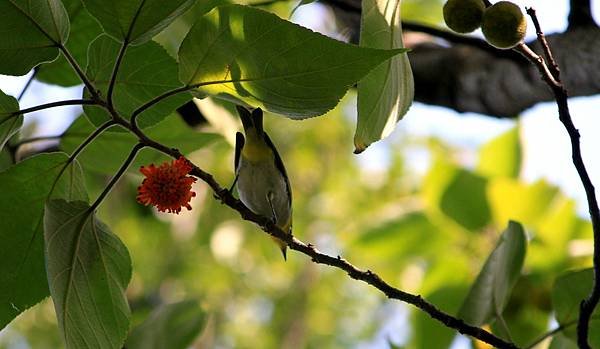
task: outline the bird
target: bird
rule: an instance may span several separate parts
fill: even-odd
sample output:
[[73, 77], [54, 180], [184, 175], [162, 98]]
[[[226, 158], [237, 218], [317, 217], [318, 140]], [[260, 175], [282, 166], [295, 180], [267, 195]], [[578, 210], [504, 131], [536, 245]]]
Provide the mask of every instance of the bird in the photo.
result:
[[[235, 177], [231, 188], [237, 185], [237, 189], [240, 200], [251, 210], [256, 213], [272, 219], [273, 223], [286, 233], [292, 236], [292, 195], [290, 183], [284, 164], [275, 146], [263, 128], [263, 112], [259, 107], [251, 110], [241, 106], [235, 106], [242, 122], [244, 133], [236, 132], [235, 156], [234, 161]], [[278, 238], [272, 237], [277, 244], [285, 260], [287, 260], [287, 244]]]

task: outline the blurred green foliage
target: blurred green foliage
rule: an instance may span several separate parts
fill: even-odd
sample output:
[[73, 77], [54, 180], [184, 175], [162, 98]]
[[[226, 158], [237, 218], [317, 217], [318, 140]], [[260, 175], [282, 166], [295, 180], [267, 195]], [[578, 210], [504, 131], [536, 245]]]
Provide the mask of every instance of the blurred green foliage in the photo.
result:
[[[373, 156], [372, 149], [359, 157], [352, 154], [354, 96], [351, 92], [336, 109], [321, 117], [297, 122], [266, 114], [266, 128], [285, 161], [294, 192], [294, 235], [329, 254], [342, 256], [361, 268], [370, 268], [392, 284], [406, 291], [417, 293], [449, 313], [455, 315], [510, 218], [523, 223], [529, 242], [522, 275], [517, 281], [503, 314], [514, 342], [524, 347], [548, 330], [554, 318], [552, 297], [556, 278], [568, 270], [590, 265], [591, 229], [589, 222], [576, 214], [574, 202], [545, 180], [528, 183], [519, 177], [522, 158], [518, 126], [481, 147], [476, 165], [463, 162], [464, 150], [436, 138], [420, 138], [398, 132], [380, 145], [383, 156]], [[331, 268], [314, 264], [302, 254], [290, 252], [285, 263], [267, 235], [215, 200], [205, 184], [196, 182], [192, 211], [170, 216], [135, 203], [136, 189], [142, 179], [135, 164], [100, 207], [98, 215], [129, 249], [133, 264], [133, 277], [126, 293], [132, 309], [133, 333], [155, 328], [168, 332], [155, 317], [171, 315], [166, 305], [195, 299], [207, 316], [192, 315], [207, 324], [190, 347], [199, 348], [383, 348], [389, 346], [430, 349], [449, 347], [457, 334], [414, 308], [386, 299], [381, 293]], [[225, 187], [233, 180], [233, 146], [227, 141], [235, 131], [224, 122], [232, 116], [215, 110], [210, 127], [197, 134], [198, 140], [173, 114], [163, 122], [173, 134], [163, 134], [166, 143], [182, 148], [193, 162], [213, 175]], [[52, 302], [47, 299], [21, 315], [0, 333], [0, 348], [62, 348]], [[91, 146], [81, 159], [85, 169], [90, 198], [96, 197], [111, 177], [101, 166], [113, 167], [120, 154], [102, 146], [126, 136], [111, 134], [112, 140], [102, 140], [96, 147]], [[192, 11], [170, 25], [157, 39], [173, 57], [193, 18], [212, 5], [201, 1]], [[437, 24], [441, 19], [441, 1], [406, 1], [402, 10], [406, 18]], [[426, 174], [411, 163], [414, 149], [430, 160]], [[61, 143], [64, 150], [72, 150], [81, 134], [73, 133]], [[571, 343], [568, 336], [559, 335], [552, 348], [566, 348]], [[292, 7], [275, 4], [278, 13], [285, 17]], [[89, 131], [83, 118], [70, 129]], [[0, 152], [0, 169], [7, 168], [8, 156]], [[146, 149], [142, 158], [153, 159]], [[208, 133], [223, 133], [221, 138]]]

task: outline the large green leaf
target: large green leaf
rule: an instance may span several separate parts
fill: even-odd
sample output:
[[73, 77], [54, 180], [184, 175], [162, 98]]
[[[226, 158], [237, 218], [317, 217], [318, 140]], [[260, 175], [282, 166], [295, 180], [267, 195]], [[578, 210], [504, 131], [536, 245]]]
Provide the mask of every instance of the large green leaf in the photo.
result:
[[[73, 57], [81, 66], [85, 66], [87, 59], [87, 52], [89, 44], [98, 36], [102, 33], [102, 29], [98, 23], [85, 9], [81, 0], [62, 0], [69, 15], [71, 31], [66, 46]], [[40, 66], [35, 78], [43, 82], [67, 87], [81, 84], [82, 82], [73, 69], [64, 57], [60, 56], [57, 60]]]
[[69, 22], [68, 15], [60, 0], [1, 0], [0, 5], [0, 32], [2, 36], [0, 43], [0, 74], [17, 75], [24, 75], [39, 63], [51, 61], [58, 56], [58, 45], [65, 43], [69, 33]]
[[18, 101], [14, 97], [4, 94], [4, 92], [0, 90], [0, 152], [6, 143], [13, 135], [19, 131], [23, 123], [23, 115], [12, 115], [12, 113], [20, 109]]
[[[148, 43], [128, 49], [122, 61], [118, 74], [114, 91], [113, 101], [118, 112], [124, 117], [129, 118], [134, 110], [158, 95], [181, 86], [181, 84], [177, 78], [177, 63], [160, 45], [154, 42]], [[114, 63], [119, 50], [119, 44], [113, 39], [106, 35], [102, 35], [93, 42], [90, 47], [87, 74], [104, 95], [106, 95]], [[140, 115], [138, 125], [143, 128], [157, 123], [192, 98], [188, 93], [182, 93], [165, 99]], [[94, 124], [99, 125], [110, 119], [110, 115], [102, 108], [88, 105], [83, 107], [86, 115]]]
[[105, 32], [119, 40], [137, 45], [148, 41], [194, 4], [195, 0], [82, 0], [89, 12], [100, 22]]
[[493, 139], [481, 148], [479, 154], [479, 162], [476, 170], [483, 175], [489, 177], [499, 176], [504, 177], [517, 178], [520, 173], [522, 153], [519, 135], [519, 127], [516, 126], [506, 132]]
[[228, 99], [232, 99], [295, 118], [304, 118], [320, 115], [335, 107], [347, 90], [376, 66], [395, 55], [404, 52], [404, 49], [384, 50], [359, 47], [334, 40], [282, 19], [273, 14], [253, 8], [239, 5], [227, 5], [218, 7], [198, 20], [186, 37], [179, 50], [180, 78], [185, 84], [198, 86], [198, 94], [209, 94]]
[[471, 288], [458, 314], [466, 322], [475, 326], [480, 326], [487, 323], [498, 315], [500, 316], [510, 296], [511, 291], [520, 275], [526, 252], [527, 239], [523, 228], [518, 222], [510, 221], [507, 228], [503, 233], [495, 249], [489, 256]]
[[[576, 326], [572, 323], [577, 321], [579, 316], [579, 309], [581, 301], [587, 297], [592, 289], [593, 281], [593, 269], [586, 269], [567, 272], [556, 279], [552, 292], [552, 302], [556, 320], [561, 325], [566, 326], [571, 325], [562, 332], [568, 338], [577, 342]], [[600, 308], [597, 307], [594, 312], [589, 327], [589, 336], [588, 340], [592, 348], [596, 348], [600, 347]]]
[[66, 343], [66, 348], [77, 348], [120, 349], [125, 340], [129, 326], [130, 311], [125, 294], [125, 290], [131, 277], [131, 261], [127, 249], [115, 234], [110, 232], [109, 228], [97, 219], [92, 209], [87, 203], [79, 201], [51, 200], [46, 203], [44, 219], [44, 235], [46, 247], [46, 260], [49, 285], [57, 316], [58, 324]]
[[[121, 165], [137, 142], [137, 138], [130, 133], [120, 132], [107, 132], [96, 138], [77, 158], [86, 170], [107, 174], [114, 173]], [[173, 115], [155, 126], [147, 130], [147, 135], [153, 139], [168, 146], [177, 148], [184, 153], [188, 153], [205, 146], [220, 138], [215, 134], [197, 132], [187, 126], [180, 118]], [[61, 141], [61, 148], [70, 154], [88, 135], [94, 131], [94, 127], [84, 117], [80, 117], [68, 128]], [[139, 153], [130, 169], [135, 170], [141, 165], [159, 161], [167, 158], [154, 150], [146, 149]]]
[[197, 302], [192, 300], [188, 300], [177, 303], [162, 306], [152, 312], [148, 318], [141, 324], [133, 329], [127, 340], [126, 345], [127, 349], [187, 349], [201, 331], [206, 325], [207, 318], [206, 314]]
[[[372, 143], [385, 137], [392, 132], [396, 124], [406, 113], [412, 103], [414, 95], [414, 83], [411, 69], [407, 54], [403, 53], [388, 60], [377, 67], [358, 82], [358, 123], [354, 138], [355, 152], [362, 152]], [[360, 46], [383, 49], [390, 49], [403, 47], [400, 17], [400, 6], [401, 0], [362, 0], [362, 9], [360, 41]]]
[[444, 159], [438, 159], [434, 163], [426, 177], [423, 193], [426, 202], [431, 210], [441, 212], [462, 226], [473, 231], [482, 228], [490, 222], [491, 214], [486, 194], [488, 180], [487, 179], [465, 169], [460, 168], [455, 165], [448, 162]]
[[0, 173], [0, 220], [2, 228], [0, 230], [0, 280], [0, 328], [2, 328], [19, 314], [48, 296], [48, 283], [44, 263], [44, 249], [42, 224], [44, 204], [50, 193], [52, 198], [63, 198], [73, 200], [87, 200], [80, 169], [77, 164], [69, 166], [57, 182], [57, 178], [68, 159], [64, 153], [52, 153], [34, 156], [23, 161]]

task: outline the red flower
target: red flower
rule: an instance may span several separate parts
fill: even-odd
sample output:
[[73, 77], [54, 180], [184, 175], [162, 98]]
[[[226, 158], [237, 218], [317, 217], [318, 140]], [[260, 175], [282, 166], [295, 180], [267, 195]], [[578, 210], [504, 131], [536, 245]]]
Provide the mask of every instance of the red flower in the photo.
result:
[[166, 162], [157, 167], [153, 164], [147, 167], [142, 166], [139, 171], [146, 177], [138, 188], [137, 202], [146, 205], [153, 205], [157, 207], [159, 211], [179, 214], [183, 206], [190, 210], [192, 209], [189, 203], [192, 197], [196, 196], [195, 192], [191, 191], [191, 186], [197, 179], [191, 176], [187, 176], [192, 169], [192, 166], [187, 159], [182, 157], [171, 162]]

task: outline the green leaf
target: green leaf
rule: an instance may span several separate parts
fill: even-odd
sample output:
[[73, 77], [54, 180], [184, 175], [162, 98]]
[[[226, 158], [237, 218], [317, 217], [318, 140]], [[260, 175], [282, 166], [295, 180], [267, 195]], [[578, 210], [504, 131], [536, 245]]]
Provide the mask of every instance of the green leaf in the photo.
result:
[[538, 224], [547, 212], [551, 206], [558, 193], [558, 189], [543, 180], [536, 181], [535, 183], [527, 184], [510, 178], [502, 177], [497, 177], [489, 180], [487, 193], [494, 220], [498, 226], [510, 219], [514, 219], [524, 224], [533, 226]]
[[520, 275], [525, 257], [527, 241], [523, 227], [518, 222], [510, 221], [495, 249], [489, 256], [471, 288], [458, 314], [459, 318], [472, 325], [479, 326], [488, 323], [497, 316], [501, 314], [510, 297], [511, 291]]
[[[117, 111], [125, 118], [130, 118], [133, 111], [158, 95], [181, 86], [177, 78], [177, 63], [160, 45], [154, 42], [148, 43], [128, 49], [122, 61], [115, 84], [113, 100]], [[102, 35], [90, 45], [87, 74], [101, 92], [106, 95], [114, 63], [119, 50], [119, 44], [107, 35]], [[165, 99], [139, 115], [138, 125], [143, 128], [156, 124], [176, 109], [192, 98], [188, 93], [181, 93]], [[86, 105], [84, 109], [86, 116], [96, 125], [100, 125], [111, 118], [104, 108]]]
[[67, 160], [67, 156], [62, 153], [52, 153], [34, 156], [19, 163], [0, 173], [0, 220], [2, 227], [0, 231], [0, 259], [0, 330], [19, 314], [48, 296], [48, 283], [44, 263], [44, 249], [42, 224], [44, 204], [50, 193], [52, 198], [63, 198], [73, 200], [87, 200], [80, 167], [75, 164], [68, 167], [57, 182], [58, 177]]
[[239, 5], [227, 5], [218, 7], [198, 20], [184, 40], [179, 51], [180, 79], [187, 85], [198, 86], [197, 91], [200, 95], [208, 94], [248, 104], [299, 119], [320, 115], [335, 107], [347, 90], [376, 66], [395, 55], [404, 52], [404, 49], [384, 50], [359, 47], [334, 40], [282, 19], [273, 14], [253, 8]]
[[183, 349], [188, 348], [206, 325], [207, 318], [206, 314], [197, 302], [192, 300], [187, 300], [181, 302], [162, 306], [152, 312], [148, 318], [141, 324], [133, 329], [127, 340], [126, 345], [126, 349]]
[[17, 75], [23, 75], [30, 71], [37, 64], [54, 60], [58, 55], [58, 45], [65, 43], [69, 33], [69, 24], [68, 15], [60, 0], [1, 0], [0, 5], [0, 28], [3, 38], [0, 42], [0, 74]]
[[[572, 326], [572, 323], [577, 321], [579, 316], [579, 309], [581, 301], [588, 297], [593, 285], [593, 268], [585, 269], [567, 272], [556, 279], [552, 292], [552, 303], [555, 314], [555, 318], [560, 325], [566, 326], [570, 324], [571, 326], [563, 331], [564, 335], [574, 341], [577, 341], [576, 326]], [[600, 310], [597, 306], [592, 316], [589, 327], [590, 331], [588, 340], [592, 348], [600, 348]]]
[[487, 177], [504, 177], [517, 178], [519, 174], [521, 166], [522, 152], [519, 134], [520, 134], [518, 125], [513, 128], [493, 139], [481, 148], [479, 154], [479, 162], [476, 170], [481, 174]]
[[0, 90], [0, 152], [8, 140], [21, 129], [23, 122], [23, 114], [16, 115], [12, 115], [13, 112], [20, 110], [19, 103], [14, 97], [4, 94], [4, 92]]
[[46, 258], [49, 285], [57, 316], [58, 324], [68, 348], [77, 348], [120, 349], [125, 340], [129, 326], [130, 311], [125, 294], [125, 290], [131, 277], [131, 261], [127, 249], [115, 234], [111, 233], [108, 227], [96, 218], [92, 209], [87, 203], [79, 201], [51, 200], [46, 203], [44, 219], [44, 235], [47, 253]]
[[[114, 173], [121, 165], [137, 142], [137, 138], [130, 133], [120, 132], [106, 132], [97, 138], [78, 156], [78, 160], [86, 170], [107, 174]], [[189, 128], [178, 116], [172, 115], [157, 125], [146, 130], [148, 136], [161, 143], [171, 147], [176, 147], [185, 154], [204, 147], [221, 137], [215, 134], [198, 132]], [[61, 149], [70, 154], [95, 129], [85, 117], [79, 117], [67, 130], [61, 141]], [[168, 158], [153, 150], [147, 149], [139, 153], [130, 169], [136, 172], [140, 165], [161, 161]]]
[[430, 210], [435, 211], [439, 210], [445, 215], [464, 227], [473, 231], [482, 228], [490, 222], [491, 214], [486, 192], [488, 183], [486, 179], [474, 173], [456, 166], [443, 159], [438, 159], [429, 171], [426, 177], [423, 192], [424, 198]]
[[[356, 132], [354, 137], [355, 153], [359, 153], [363, 151], [372, 143], [388, 136], [394, 129], [397, 122], [406, 114], [414, 97], [414, 83], [411, 69], [407, 54], [403, 53], [388, 60], [377, 67], [358, 82], [358, 120]], [[362, 0], [362, 9], [360, 41], [360, 46], [365, 47], [385, 49], [403, 48], [401, 21], [400, 23], [400, 6], [401, 0]]]
[[[71, 31], [66, 46], [73, 57], [81, 66], [85, 66], [87, 59], [87, 52], [89, 44], [102, 33], [102, 29], [98, 23], [85, 9], [81, 0], [62, 0], [69, 15]], [[36, 75], [36, 79], [45, 83], [54, 84], [66, 87], [77, 85], [83, 83], [77, 75], [64, 57], [60, 56], [57, 60], [40, 66]]]
[[180, 15], [193, 5], [196, 0], [171, 0], [167, 1], [161, 0], [82, 0], [87, 9], [100, 23], [106, 33], [121, 41], [136, 45], [141, 44], [149, 40], [155, 35], [161, 31]]

